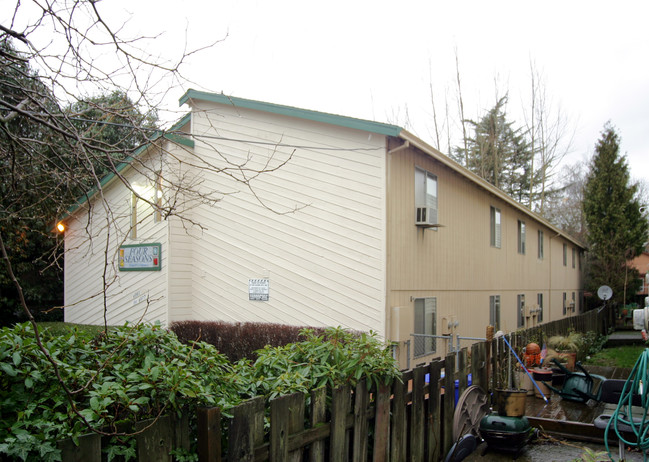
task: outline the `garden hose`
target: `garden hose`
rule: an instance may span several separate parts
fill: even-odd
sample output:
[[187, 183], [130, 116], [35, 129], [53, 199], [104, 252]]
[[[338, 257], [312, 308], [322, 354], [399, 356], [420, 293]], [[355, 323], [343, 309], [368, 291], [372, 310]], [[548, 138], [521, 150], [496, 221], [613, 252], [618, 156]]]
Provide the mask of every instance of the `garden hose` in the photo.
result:
[[[605, 446], [611, 460], [613, 460], [608, 445], [608, 435], [611, 428], [615, 431], [618, 439], [626, 445], [637, 447], [642, 451], [645, 461], [647, 461], [647, 451], [649, 447], [649, 421], [647, 417], [649, 405], [649, 397], [646, 392], [649, 385], [649, 349], [645, 348], [638, 359], [625, 383], [616, 408], [607, 424], [604, 435], [605, 441]], [[636, 415], [634, 419], [632, 402], [634, 393], [640, 396], [643, 410], [640, 416]], [[634, 434], [636, 441], [629, 441], [622, 437], [622, 432]]]

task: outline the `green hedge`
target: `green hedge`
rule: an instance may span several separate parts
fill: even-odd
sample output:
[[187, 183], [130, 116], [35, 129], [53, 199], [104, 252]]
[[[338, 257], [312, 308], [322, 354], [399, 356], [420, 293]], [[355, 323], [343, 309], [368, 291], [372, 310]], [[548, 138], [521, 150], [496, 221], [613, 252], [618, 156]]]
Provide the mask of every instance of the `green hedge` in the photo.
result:
[[[226, 417], [231, 408], [251, 397], [262, 396], [269, 400], [277, 396], [327, 385], [332, 387], [365, 379], [370, 383], [389, 382], [400, 376], [389, 349], [373, 334], [355, 334], [340, 328], [327, 329], [323, 331], [305, 330], [300, 333], [302, 341], [278, 347], [267, 347], [259, 351], [257, 360], [241, 360], [233, 364], [212, 345], [202, 342], [181, 343], [175, 334], [157, 325], [125, 325], [99, 334], [74, 327], [60, 331], [43, 331], [43, 345], [57, 363], [61, 379], [69, 393], [65, 392], [50, 363], [38, 347], [31, 324], [25, 323], [0, 331], [0, 454], [15, 460], [61, 460], [56, 441], [88, 433], [88, 426], [114, 431], [122, 421], [134, 422], [201, 405], [219, 406]], [[129, 461], [135, 454], [135, 449], [128, 439], [120, 438], [107, 450], [109, 458], [119, 454]]]

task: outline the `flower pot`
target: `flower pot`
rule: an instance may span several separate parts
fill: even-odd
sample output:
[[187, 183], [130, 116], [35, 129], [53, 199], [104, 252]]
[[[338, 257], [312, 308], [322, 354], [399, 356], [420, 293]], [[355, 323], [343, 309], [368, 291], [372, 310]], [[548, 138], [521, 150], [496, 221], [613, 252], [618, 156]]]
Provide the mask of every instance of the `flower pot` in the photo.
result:
[[536, 382], [538, 387], [535, 391], [535, 395], [537, 398], [550, 397], [551, 391], [547, 384], [552, 382], [552, 376], [553, 374], [551, 369], [537, 368], [533, 370], [533, 378]]
[[525, 413], [525, 402], [527, 394], [527, 390], [521, 389], [498, 389], [494, 391], [496, 409], [499, 415], [510, 417], [522, 417]]
[[520, 384], [520, 388], [526, 390], [528, 396], [533, 396], [535, 392], [535, 388], [529, 375], [524, 371], [518, 371], [518, 383]]
[[562, 351], [558, 352], [558, 357], [561, 362], [563, 362], [562, 359], [565, 360], [565, 368], [571, 372], [574, 372], [575, 368], [576, 360], [576, 352], [560, 352]]

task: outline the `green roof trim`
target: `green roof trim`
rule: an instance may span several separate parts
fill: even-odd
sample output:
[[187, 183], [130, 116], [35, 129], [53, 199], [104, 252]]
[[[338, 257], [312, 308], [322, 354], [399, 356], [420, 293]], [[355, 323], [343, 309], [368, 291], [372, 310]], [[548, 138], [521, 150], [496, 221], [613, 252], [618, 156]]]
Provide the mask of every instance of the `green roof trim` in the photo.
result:
[[223, 94], [204, 92], [190, 89], [179, 100], [180, 106], [186, 103], [191, 99], [196, 99], [231, 106], [255, 110], [314, 121], [348, 128], [361, 130], [388, 136], [398, 136], [403, 128], [399, 126], [349, 117], [286, 106], [252, 100], [228, 96]]
[[77, 199], [76, 203], [69, 207], [65, 214], [56, 221], [58, 222], [65, 219], [93, 197], [99, 190], [105, 186], [115, 178], [117, 173], [119, 173], [129, 166], [133, 160], [139, 156], [151, 146], [153, 142], [157, 141], [161, 137], [174, 143], [185, 146], [190, 148], [194, 148], [194, 140], [187, 138], [187, 134], [177, 131], [191, 120], [191, 113], [187, 113], [167, 131], [156, 131], [148, 143], [137, 148], [132, 154], [127, 157], [116, 166], [115, 171], [104, 176], [100, 181], [100, 185], [92, 188], [85, 194]]

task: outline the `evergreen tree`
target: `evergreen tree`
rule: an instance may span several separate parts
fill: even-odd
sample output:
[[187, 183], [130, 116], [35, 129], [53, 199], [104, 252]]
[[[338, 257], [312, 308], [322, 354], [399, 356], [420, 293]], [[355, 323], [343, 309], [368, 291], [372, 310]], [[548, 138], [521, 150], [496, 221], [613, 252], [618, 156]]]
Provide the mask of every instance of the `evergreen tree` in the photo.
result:
[[530, 204], [530, 186], [533, 152], [523, 131], [514, 127], [512, 122], [507, 121], [506, 107], [507, 97], [502, 97], [478, 122], [468, 121], [473, 128], [473, 136], [467, 139], [466, 150], [462, 147], [455, 148], [452, 158], [493, 185], [499, 188], [521, 203]]
[[637, 184], [631, 184], [625, 157], [620, 154], [620, 139], [614, 128], [607, 124], [597, 144], [585, 185], [583, 206], [584, 216], [587, 227], [587, 238], [589, 246], [589, 253], [586, 277], [586, 289], [594, 294], [601, 285], [609, 285], [613, 290], [613, 302], [623, 304], [637, 292], [639, 285], [637, 270], [628, 267], [627, 262], [641, 253], [649, 232], [646, 218], [641, 211], [641, 206], [637, 193]]

